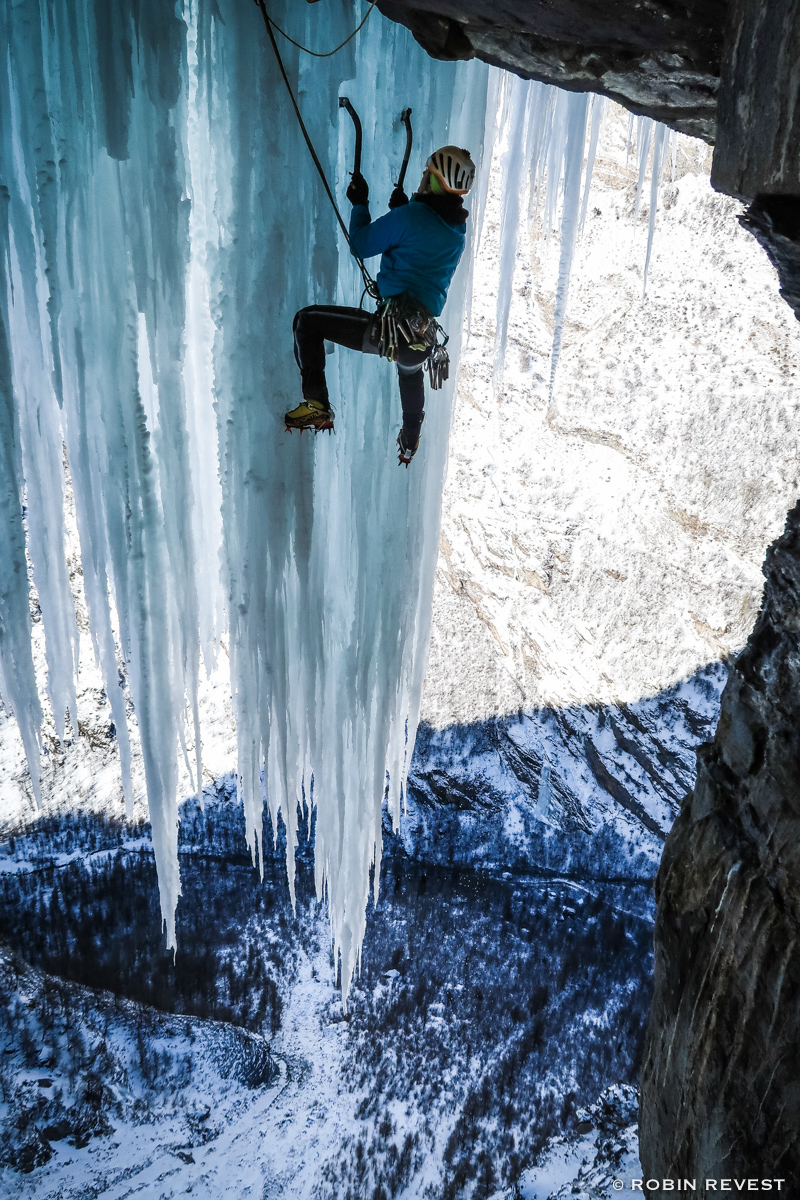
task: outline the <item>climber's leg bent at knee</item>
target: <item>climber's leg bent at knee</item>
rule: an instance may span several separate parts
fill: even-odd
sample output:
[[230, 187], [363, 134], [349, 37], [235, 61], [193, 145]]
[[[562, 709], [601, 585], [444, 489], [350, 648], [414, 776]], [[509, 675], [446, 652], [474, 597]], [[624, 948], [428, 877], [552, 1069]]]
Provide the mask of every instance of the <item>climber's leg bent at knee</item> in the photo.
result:
[[334, 415], [330, 406], [325, 373], [325, 341], [331, 341], [350, 349], [362, 351], [372, 315], [360, 309], [337, 306], [313, 305], [296, 312], [293, 325], [294, 355], [300, 372], [303, 400], [298, 406], [285, 414], [285, 424], [288, 431], [295, 429], [333, 430]]
[[295, 315], [293, 327], [295, 357], [301, 376], [303, 398], [327, 401], [328, 395], [325, 374], [325, 340], [330, 341], [353, 350], [362, 350], [365, 334], [372, 315], [360, 309], [337, 306], [314, 305], [302, 309]]

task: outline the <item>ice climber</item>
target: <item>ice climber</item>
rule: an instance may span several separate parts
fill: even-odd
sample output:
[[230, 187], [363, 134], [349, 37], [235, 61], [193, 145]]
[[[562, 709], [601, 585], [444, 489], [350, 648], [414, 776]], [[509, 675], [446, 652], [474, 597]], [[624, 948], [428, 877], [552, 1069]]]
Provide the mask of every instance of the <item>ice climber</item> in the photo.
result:
[[346, 194], [352, 206], [349, 229], [352, 252], [362, 260], [381, 254], [377, 283], [381, 298], [376, 313], [343, 306], [312, 305], [297, 312], [293, 324], [295, 357], [301, 374], [303, 401], [284, 415], [287, 429], [332, 430], [334, 420], [325, 377], [325, 340], [334, 342], [352, 350], [383, 355], [397, 364], [403, 421], [397, 441], [400, 463], [408, 466], [419, 445], [425, 399], [423, 369], [427, 365], [434, 388], [446, 375], [446, 356], [437, 342], [437, 317], [444, 307], [448, 288], [463, 251], [468, 213], [461, 202], [474, 183], [475, 166], [467, 150], [447, 145], [430, 155], [419, 188], [410, 203], [401, 189], [394, 189], [388, 213], [372, 222], [368, 206], [369, 188], [363, 175], [354, 173]]

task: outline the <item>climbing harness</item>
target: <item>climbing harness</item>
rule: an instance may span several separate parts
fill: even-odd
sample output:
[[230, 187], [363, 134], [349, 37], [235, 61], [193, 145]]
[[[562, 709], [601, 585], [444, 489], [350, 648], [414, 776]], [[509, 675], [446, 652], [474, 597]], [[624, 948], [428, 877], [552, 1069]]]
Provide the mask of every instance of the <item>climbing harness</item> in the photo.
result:
[[428, 371], [431, 388], [437, 391], [449, 376], [449, 356], [445, 348], [449, 337], [432, 315], [421, 303], [407, 292], [379, 301], [377, 312], [373, 322], [372, 340], [380, 355], [393, 362], [397, 361], [400, 350], [405, 346], [412, 350], [428, 352], [424, 365]]

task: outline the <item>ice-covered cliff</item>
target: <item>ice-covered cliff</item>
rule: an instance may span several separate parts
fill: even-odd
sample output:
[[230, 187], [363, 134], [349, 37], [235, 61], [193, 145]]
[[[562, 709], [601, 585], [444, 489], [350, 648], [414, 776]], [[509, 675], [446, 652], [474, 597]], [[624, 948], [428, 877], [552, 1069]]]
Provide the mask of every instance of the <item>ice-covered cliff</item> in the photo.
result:
[[[132, 804], [128, 723], [135, 712], [169, 945], [174, 945], [174, 913], [180, 891], [176, 845], [179, 756], [198, 788], [203, 778], [198, 690], [202, 673], [227, 656], [234, 702], [239, 784], [254, 858], [260, 853], [263, 786], [274, 822], [280, 809], [290, 832], [286, 864], [292, 884], [297, 805], [315, 781], [318, 887], [326, 889], [345, 990], [360, 950], [371, 865], [380, 851], [385, 778], [395, 814], [416, 722], [426, 647], [452, 389], [429, 415], [423, 451], [411, 474], [397, 471], [392, 454], [398, 414], [385, 364], [344, 356], [330, 368], [338, 435], [314, 441], [285, 437], [282, 418], [299, 390], [291, 349], [292, 314], [310, 301], [358, 302], [360, 282], [347, 252], [340, 258], [334, 213], [314, 172], [255, 5], [46, 3], [26, 0], [0, 12], [0, 36], [9, 56], [0, 87], [2, 446], [2, 694], [18, 718], [36, 796], [39, 792], [42, 710], [31, 648], [27, 552], [43, 631], [47, 712], [58, 745], [79, 734], [82, 714], [75, 687], [82, 656], [97, 656], [120, 752], [123, 787]], [[365, 117], [365, 170], [377, 201], [387, 198], [403, 151], [399, 111], [413, 106], [419, 149], [410, 169], [418, 175], [434, 143], [470, 144], [480, 160], [488, 70], [479, 64], [434, 70], [406, 31], [378, 18], [332, 59], [312, 59], [282, 40], [290, 81], [338, 194], [346, 178], [351, 129], [338, 126], [338, 95], [343, 86]], [[353, 30], [353, 5], [313, 10], [279, 3], [272, 15], [312, 49], [327, 50]], [[87, 627], [79, 634], [70, 587], [63, 462], [66, 456], [77, 535]], [[444, 319], [456, 362], [469, 254]]]

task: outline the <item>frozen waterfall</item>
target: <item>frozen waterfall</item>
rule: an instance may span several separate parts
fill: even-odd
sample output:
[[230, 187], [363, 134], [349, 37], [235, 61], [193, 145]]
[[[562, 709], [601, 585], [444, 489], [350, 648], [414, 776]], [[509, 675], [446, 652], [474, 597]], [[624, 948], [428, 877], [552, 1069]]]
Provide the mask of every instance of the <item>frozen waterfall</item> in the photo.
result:
[[[31, 652], [26, 540], [46, 633], [47, 691], [59, 738], [78, 718], [74, 683], [79, 644], [65, 551], [63, 454], [69, 462], [95, 653], [102, 666], [119, 740], [125, 793], [131, 799], [126, 689], [139, 729], [168, 946], [175, 943], [174, 918], [180, 887], [177, 854], [177, 760], [181, 745], [193, 743], [197, 786], [203, 788], [197, 686], [227, 632], [237, 729], [239, 786], [254, 860], [260, 856], [262, 800], [286, 823], [291, 887], [299, 800], [316, 802], [316, 886], [327, 894], [345, 996], [360, 951], [371, 866], [380, 855], [382, 806], [386, 785], [395, 820], [415, 729], [426, 651], [453, 385], [430, 398], [422, 449], [411, 472], [398, 469], [393, 445], [400, 414], [393, 372], [382, 362], [345, 354], [330, 359], [329, 382], [338, 417], [335, 437], [288, 437], [281, 417], [300, 391], [290, 342], [293, 312], [309, 302], [359, 303], [360, 283], [310, 163], [255, 6], [240, 0], [174, 5], [25, 0], [0, 8], [0, 38], [8, 50], [0, 90], [2, 209], [0, 386], [2, 398], [2, 691], [18, 718], [36, 787], [41, 711]], [[481, 149], [489, 69], [476, 63], [434, 69], [407, 31], [374, 15], [357, 39], [331, 59], [308, 59], [287, 43], [281, 47], [309, 129], [341, 196], [346, 179], [352, 129], [339, 123], [338, 96], [345, 89], [364, 118], [364, 169], [377, 207], [388, 199], [403, 153], [401, 109], [414, 109], [418, 178], [425, 148], [451, 141]], [[301, 6], [274, 4], [274, 16], [298, 41], [325, 50], [343, 40], [355, 24], [354, 5]], [[456, 359], [469, 255], [443, 318]]]
[[[47, 697], [59, 739], [80, 720], [75, 683], [79, 656], [92, 651], [101, 668], [116, 730], [126, 802], [133, 804], [129, 702], [140, 738], [167, 943], [175, 946], [175, 914], [180, 888], [177, 848], [178, 755], [191, 759], [196, 788], [204, 786], [197, 690], [202, 672], [229, 653], [238, 746], [238, 781], [254, 863], [260, 861], [264, 796], [276, 832], [279, 811], [287, 829], [287, 870], [292, 890], [297, 824], [316, 805], [316, 886], [327, 898], [345, 1002], [362, 943], [371, 872], [378, 887], [383, 799], [396, 822], [414, 740], [428, 643], [441, 499], [455, 381], [429, 397], [421, 450], [409, 472], [397, 468], [393, 445], [401, 414], [392, 370], [377, 359], [336, 351], [327, 371], [337, 420], [335, 437], [288, 437], [281, 417], [300, 395], [291, 344], [292, 315], [310, 302], [357, 304], [362, 284], [310, 162], [255, 5], [246, 1], [19, 0], [0, 6], [0, 42], [7, 50], [0, 85], [0, 692], [17, 717], [37, 798], [43, 711], [31, 648], [31, 574], [45, 630]], [[338, 197], [347, 183], [352, 129], [339, 121], [338, 96], [347, 93], [364, 119], [364, 167], [376, 215], [387, 202], [403, 156], [402, 108], [413, 107], [416, 140], [408, 180], [415, 184], [430, 148], [448, 142], [469, 146], [477, 163], [501, 126], [525, 147], [506, 155], [507, 186], [496, 347], [502, 365], [517, 232], [527, 179], [534, 207], [547, 180], [547, 220], [554, 223], [559, 189], [564, 227], [553, 373], [563, 324], [571, 257], [586, 204], [602, 104], [522, 82], [475, 63], [432, 63], [405, 30], [374, 13], [358, 36], [331, 58], [309, 58], [283, 40], [280, 45], [303, 115]], [[315, 6], [272, 0], [273, 17], [297, 41], [321, 51], [343, 42], [363, 14], [350, 2]], [[80, 642], [71, 590], [64, 511], [68, 485], [74, 498], [83, 585], [91, 621], [91, 649]], [[443, 316], [455, 368], [470, 282], [471, 256], [466, 254]], [[479, 229], [487, 175], [480, 167], [470, 226]], [[657, 137], [659, 173], [668, 145]]]

